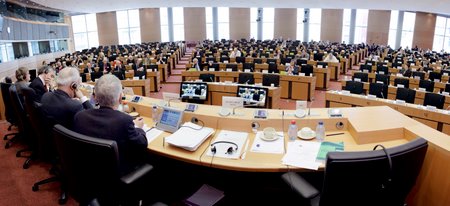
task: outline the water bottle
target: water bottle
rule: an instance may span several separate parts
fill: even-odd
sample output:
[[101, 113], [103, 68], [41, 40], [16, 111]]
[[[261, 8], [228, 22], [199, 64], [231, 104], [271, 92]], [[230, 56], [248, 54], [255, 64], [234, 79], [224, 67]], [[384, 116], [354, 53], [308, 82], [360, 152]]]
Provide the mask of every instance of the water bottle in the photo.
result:
[[316, 129], [316, 137], [317, 141], [321, 142], [324, 141], [325, 135], [325, 130], [324, 123], [321, 121], [319, 121], [317, 126]]
[[155, 124], [158, 120], [158, 113], [157, 106], [153, 106], [152, 109], [152, 119]]
[[288, 133], [289, 141], [295, 141], [297, 136], [298, 128], [296, 124], [296, 121], [294, 120], [292, 120], [290, 126], [289, 124]]

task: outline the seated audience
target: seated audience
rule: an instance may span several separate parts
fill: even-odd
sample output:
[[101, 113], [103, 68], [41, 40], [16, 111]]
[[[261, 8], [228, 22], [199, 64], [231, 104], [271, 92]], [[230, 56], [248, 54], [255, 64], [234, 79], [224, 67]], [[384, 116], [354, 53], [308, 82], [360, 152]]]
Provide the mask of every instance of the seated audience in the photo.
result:
[[33, 80], [30, 84], [29, 87], [33, 89], [35, 91], [36, 95], [36, 101], [40, 102], [41, 99], [44, 94], [45, 93], [52, 89], [55, 75], [55, 73], [54, 69], [50, 66], [44, 66], [38, 69], [38, 77]]
[[24, 67], [21, 67], [16, 70], [15, 75], [17, 80], [15, 83], [16, 89], [18, 94], [21, 95], [22, 95], [22, 88], [28, 87], [30, 83], [29, 84], [30, 78], [30, 76], [28, 68]]

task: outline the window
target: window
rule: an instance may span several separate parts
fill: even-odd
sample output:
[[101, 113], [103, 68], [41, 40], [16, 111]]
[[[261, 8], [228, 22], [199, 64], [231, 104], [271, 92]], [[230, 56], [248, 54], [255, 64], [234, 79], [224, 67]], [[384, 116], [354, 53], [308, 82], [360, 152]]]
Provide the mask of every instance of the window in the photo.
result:
[[87, 48], [96, 47], [99, 45], [98, 35], [97, 28], [96, 14], [88, 14], [86, 15], [80, 15], [72, 16], [72, 26], [74, 37], [75, 50], [80, 51]]
[[257, 26], [258, 22], [258, 9], [256, 8], [251, 8], [250, 11], [250, 37], [256, 39], [258, 38], [258, 30]]
[[356, 13], [355, 28], [354, 43], [358, 44], [359, 43], [366, 43], [367, 33], [368, 12], [368, 10], [366, 9], [357, 9]]
[[304, 9], [302, 8], [298, 8], [297, 11], [297, 32], [296, 36], [297, 40], [303, 41], [304, 35], [303, 36], [304, 28], [304, 20], [305, 22], [304, 13]]
[[169, 33], [168, 16], [168, 11], [167, 7], [161, 7], [160, 10], [160, 16], [161, 34], [161, 42], [169, 42]]
[[442, 50], [446, 51], [450, 51], [450, 18], [443, 17], [439, 16], [437, 16], [436, 23], [434, 39], [433, 44], [433, 50], [438, 52]]
[[351, 9], [344, 9], [343, 16], [343, 22], [342, 37], [342, 41], [348, 44], [350, 40], [350, 31], [351, 13]]
[[318, 41], [320, 40], [321, 30], [321, 9], [310, 9], [309, 24], [309, 37], [308, 41]]
[[118, 31], [119, 40], [119, 44], [126, 44], [141, 43], [140, 26], [139, 9], [134, 10], [118, 11], [116, 12]]
[[391, 11], [390, 22], [389, 33], [388, 42], [388, 46], [389, 44], [391, 48], [396, 49], [395, 47], [396, 43], [397, 28], [398, 24], [398, 19], [399, 11], [397, 10], [393, 10]]
[[0, 63], [2, 62], [13, 61], [15, 57], [14, 56], [14, 52], [12, 43], [0, 43]]
[[262, 17], [263, 23], [263, 40], [268, 39], [273, 39], [274, 37], [274, 8], [264, 8], [263, 11], [263, 19]]
[[415, 13], [409, 12], [404, 12], [403, 25], [401, 39], [401, 47], [406, 48], [406, 47], [410, 48], [412, 47], [413, 33], [414, 33], [415, 19], [416, 16]]
[[213, 14], [212, 7], [207, 7], [205, 8], [206, 22], [206, 31], [207, 39], [213, 40], [214, 39], [213, 22]]
[[227, 7], [218, 7], [218, 38], [221, 39], [227, 39], [227, 41], [230, 37], [229, 22], [229, 8]]
[[172, 8], [173, 20], [173, 25], [174, 41], [183, 41], [185, 40], [184, 23], [184, 12], [183, 7], [174, 7]]

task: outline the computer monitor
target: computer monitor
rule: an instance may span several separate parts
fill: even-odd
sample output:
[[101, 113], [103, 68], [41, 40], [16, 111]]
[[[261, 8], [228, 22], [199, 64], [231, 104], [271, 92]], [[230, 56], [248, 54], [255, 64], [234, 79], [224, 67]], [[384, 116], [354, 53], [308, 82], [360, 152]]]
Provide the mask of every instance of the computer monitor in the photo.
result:
[[208, 87], [207, 83], [201, 82], [182, 82], [180, 85], [180, 95], [181, 99], [186, 100], [207, 100], [208, 94]]
[[183, 118], [183, 111], [175, 108], [164, 107], [160, 118], [156, 127], [161, 130], [171, 132], [175, 132], [180, 126], [181, 122]]
[[237, 97], [242, 97], [244, 100], [244, 107], [252, 107], [265, 108], [267, 107], [268, 97], [268, 88], [261, 87], [247, 86], [238, 86], [237, 91]]

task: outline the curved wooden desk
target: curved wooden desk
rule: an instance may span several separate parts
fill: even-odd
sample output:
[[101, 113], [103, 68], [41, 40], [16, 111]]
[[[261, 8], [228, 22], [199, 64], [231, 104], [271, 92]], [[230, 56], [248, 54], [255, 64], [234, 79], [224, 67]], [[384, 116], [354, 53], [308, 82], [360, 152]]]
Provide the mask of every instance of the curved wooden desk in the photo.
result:
[[[448, 205], [450, 200], [445, 189], [450, 183], [449, 171], [450, 159], [450, 140], [449, 136], [430, 128], [425, 125], [406, 116], [387, 106], [348, 108], [341, 108], [344, 118], [329, 118], [327, 114], [328, 109], [311, 109], [311, 115], [300, 119], [293, 117], [293, 110], [287, 110], [282, 118], [282, 110], [268, 110], [268, 119], [262, 120], [252, 118], [254, 109], [237, 109], [236, 112], [242, 115], [223, 117], [218, 115], [219, 106], [203, 105], [198, 105], [198, 110], [193, 113], [185, 111], [184, 121], [188, 121], [194, 116], [203, 121], [206, 127], [216, 128], [216, 133], [205, 141], [196, 151], [192, 152], [166, 144], [163, 139], [171, 134], [163, 133], [147, 146], [150, 151], [157, 154], [189, 163], [210, 167], [236, 171], [267, 172], [303, 171], [306, 169], [288, 167], [280, 162], [283, 154], [266, 154], [249, 152], [255, 136], [251, 129], [251, 122], [260, 122], [261, 128], [274, 127], [278, 131], [282, 130], [286, 131], [291, 119], [296, 119], [300, 128], [306, 126], [314, 128], [318, 121], [324, 121], [326, 128], [326, 133], [344, 132], [343, 135], [326, 137], [326, 141], [338, 142], [343, 141], [345, 145], [345, 151], [354, 151], [371, 150], [377, 144], [382, 144], [391, 147], [403, 144], [417, 137], [423, 137], [429, 141], [429, 147], [421, 173], [418, 178], [416, 186], [411, 193], [408, 201], [416, 205], [430, 205], [430, 201], [433, 201], [432, 205]], [[221, 130], [227, 130], [249, 132], [249, 143], [246, 158], [237, 160], [218, 158], [211, 159], [206, 153], [210, 144]], [[143, 101], [136, 103], [129, 103], [130, 108], [135, 110], [141, 114], [148, 125], [154, 124], [149, 117], [151, 113], [151, 105], [160, 104], [162, 100], [145, 97]], [[171, 106], [184, 109], [186, 103], [171, 102]], [[344, 127], [341, 131], [335, 126], [338, 121], [344, 123]], [[287, 137], [285, 132], [285, 145], [287, 142]]]

